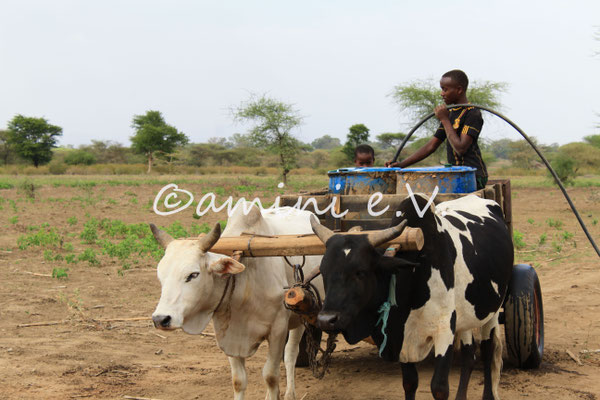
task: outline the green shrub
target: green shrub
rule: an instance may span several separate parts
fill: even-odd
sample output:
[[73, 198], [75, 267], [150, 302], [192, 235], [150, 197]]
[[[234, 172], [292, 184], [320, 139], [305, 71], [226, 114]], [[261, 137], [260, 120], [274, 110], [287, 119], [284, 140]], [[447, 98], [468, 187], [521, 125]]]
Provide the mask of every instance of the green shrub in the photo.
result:
[[39, 189], [40, 186], [36, 184], [32, 181], [28, 179], [19, 182], [18, 187], [18, 192], [23, 194], [29, 199], [34, 199], [36, 190]]
[[51, 174], [56, 175], [62, 175], [66, 173], [68, 166], [62, 162], [58, 160], [52, 160], [48, 165], [48, 169]]
[[93, 165], [96, 161], [96, 157], [91, 153], [87, 151], [83, 150], [73, 150], [68, 153], [65, 157], [64, 162], [69, 165]]
[[[551, 165], [554, 170], [561, 181], [566, 185], [572, 185], [574, 180], [577, 175], [578, 168], [576, 166], [576, 161], [565, 153], [560, 152], [551, 160]], [[552, 176], [548, 170], [548, 176], [552, 177]]]
[[95, 243], [98, 238], [98, 223], [97, 219], [92, 217], [92, 218], [85, 222], [83, 230], [79, 237], [87, 244], [91, 244]]

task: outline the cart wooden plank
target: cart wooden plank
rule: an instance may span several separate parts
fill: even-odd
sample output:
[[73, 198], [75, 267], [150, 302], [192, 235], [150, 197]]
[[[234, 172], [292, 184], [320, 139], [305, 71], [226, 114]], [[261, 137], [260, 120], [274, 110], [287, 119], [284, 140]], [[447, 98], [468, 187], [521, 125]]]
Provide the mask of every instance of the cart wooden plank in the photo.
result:
[[[325, 251], [325, 246], [317, 236], [313, 234], [299, 235], [283, 235], [271, 236], [244, 234], [242, 236], [234, 237], [221, 237], [211, 249], [211, 252], [232, 256], [235, 251], [241, 251], [243, 256], [250, 257], [287, 256], [312, 255], [323, 255]], [[399, 237], [387, 243], [381, 245], [380, 247], [387, 247], [388, 245], [395, 244], [399, 245], [402, 251], [418, 251], [422, 249], [424, 244], [424, 237], [421, 229], [407, 227]], [[343, 234], [366, 234], [370, 231], [359, 231], [357, 232], [346, 232]]]

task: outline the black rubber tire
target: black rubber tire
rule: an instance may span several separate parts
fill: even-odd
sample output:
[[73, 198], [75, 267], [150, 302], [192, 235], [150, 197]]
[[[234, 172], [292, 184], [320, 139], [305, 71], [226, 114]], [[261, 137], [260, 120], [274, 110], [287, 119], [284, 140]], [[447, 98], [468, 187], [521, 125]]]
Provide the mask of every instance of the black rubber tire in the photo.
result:
[[504, 306], [505, 326], [505, 334], [508, 354], [511, 361], [520, 368], [525, 369], [539, 368], [543, 357], [544, 341], [544, 327], [542, 293], [539, 280], [537, 274], [532, 266], [525, 264], [518, 264], [513, 267], [512, 276], [509, 285]]
[[[296, 367], [309, 367], [309, 355], [307, 345], [307, 337], [308, 331], [304, 331], [303, 335], [299, 344], [299, 351], [298, 356], [296, 362]], [[322, 335], [322, 331], [315, 327], [312, 327], [312, 333], [316, 338], [319, 343]], [[316, 350], [314, 354], [316, 356]]]

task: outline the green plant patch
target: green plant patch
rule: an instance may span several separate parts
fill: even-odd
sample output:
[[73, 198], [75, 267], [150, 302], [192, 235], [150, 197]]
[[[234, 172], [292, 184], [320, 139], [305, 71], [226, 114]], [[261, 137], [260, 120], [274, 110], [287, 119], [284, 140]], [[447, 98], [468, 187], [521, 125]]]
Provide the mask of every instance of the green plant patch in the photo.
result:
[[52, 272], [52, 277], [58, 279], [67, 279], [68, 277], [68, 268], [54, 268]]
[[100, 261], [96, 258], [96, 253], [91, 249], [85, 249], [83, 253], [81, 253], [78, 257], [78, 261], [87, 261], [90, 265], [95, 266], [99, 265]]
[[515, 229], [513, 232], [513, 242], [516, 249], [522, 249], [526, 247], [526, 244], [524, 240], [523, 234], [519, 231]]
[[62, 237], [58, 234], [54, 228], [41, 227], [34, 232], [29, 234], [19, 236], [17, 240], [17, 244], [20, 250], [24, 250], [31, 246], [50, 247], [48, 246], [56, 247], [60, 247], [62, 241]]

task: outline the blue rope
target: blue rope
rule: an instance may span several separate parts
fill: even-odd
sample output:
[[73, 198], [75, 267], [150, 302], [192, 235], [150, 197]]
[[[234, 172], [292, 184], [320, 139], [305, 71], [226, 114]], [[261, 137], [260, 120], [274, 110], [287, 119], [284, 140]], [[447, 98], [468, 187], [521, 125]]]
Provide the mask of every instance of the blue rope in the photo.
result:
[[379, 350], [379, 356], [381, 357], [387, 343], [387, 335], [385, 331], [387, 324], [390, 310], [392, 306], [397, 306], [395, 294], [396, 280], [396, 275], [392, 274], [390, 281], [388, 300], [381, 305], [378, 311], [380, 316], [376, 324], [382, 323], [381, 332], [383, 336], [383, 340]]

